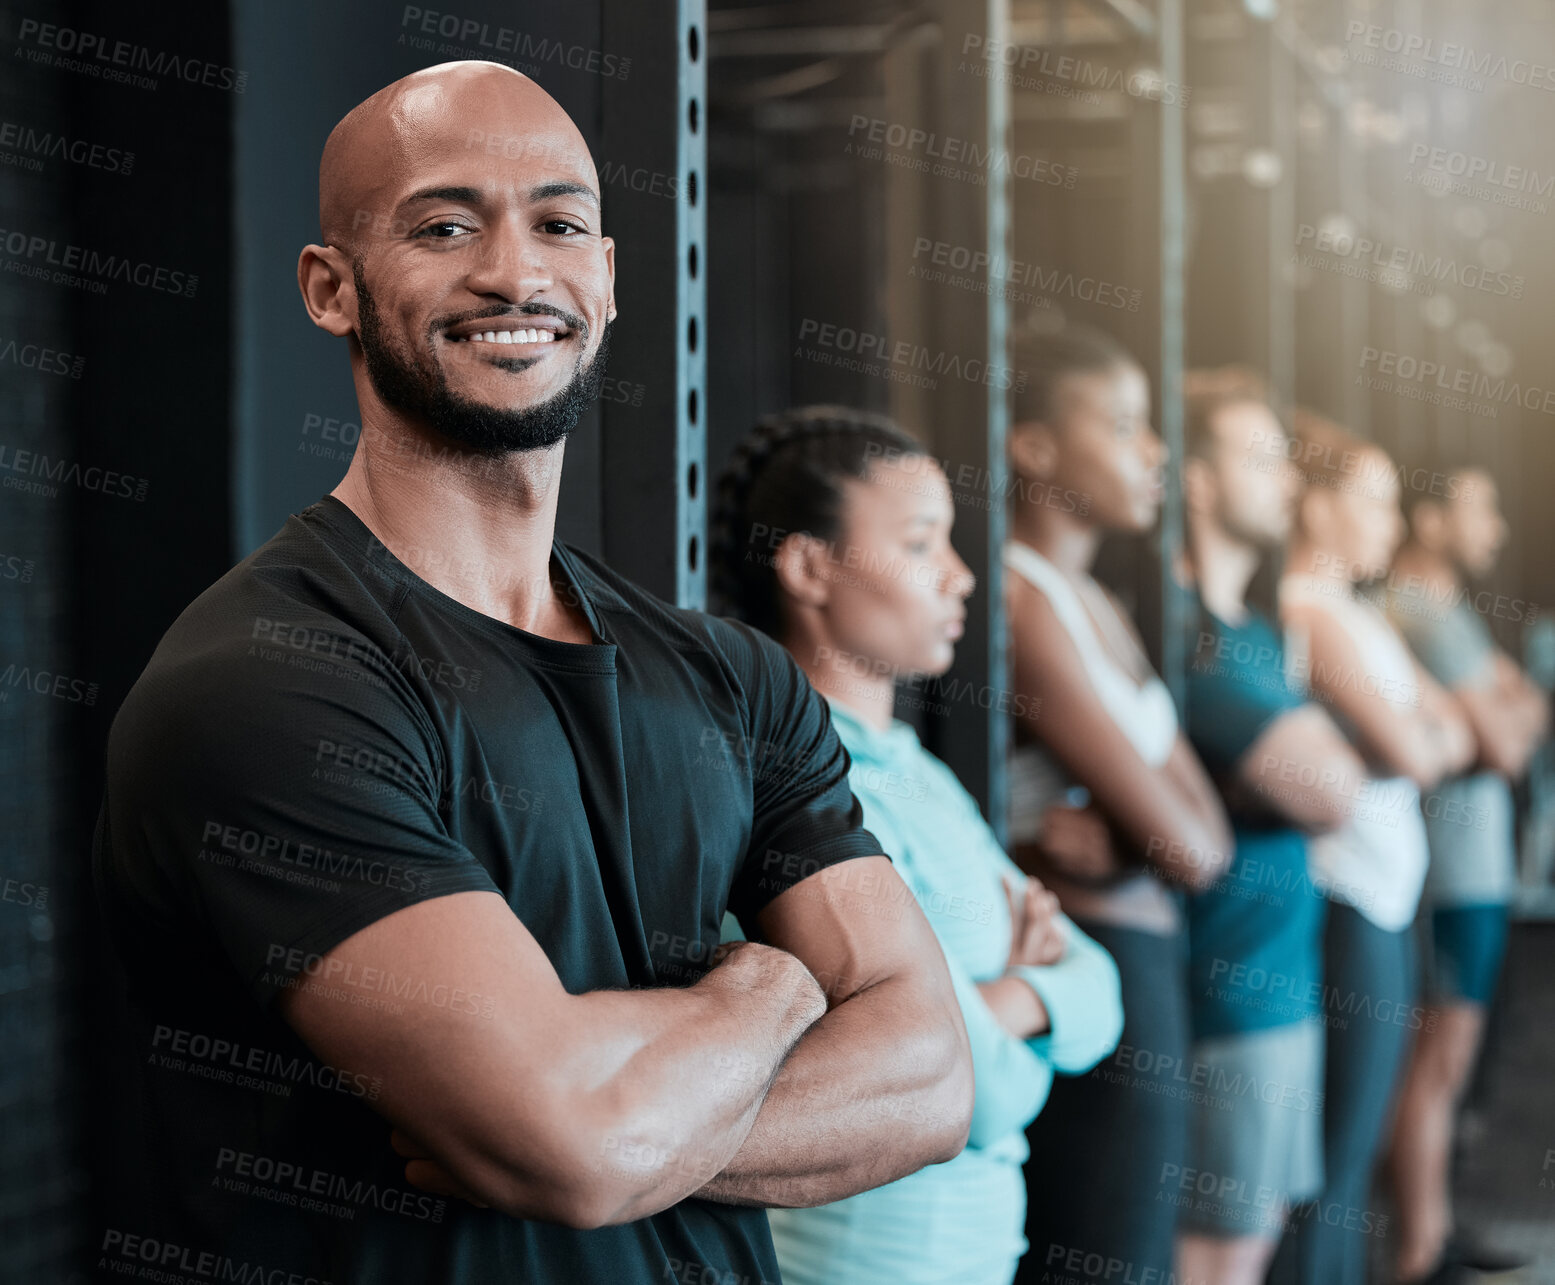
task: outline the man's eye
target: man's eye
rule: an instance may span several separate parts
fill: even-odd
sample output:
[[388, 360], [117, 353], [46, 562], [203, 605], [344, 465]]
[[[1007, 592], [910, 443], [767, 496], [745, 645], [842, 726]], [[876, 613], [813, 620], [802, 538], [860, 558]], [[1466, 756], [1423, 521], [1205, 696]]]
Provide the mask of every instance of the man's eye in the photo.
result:
[[459, 234], [467, 233], [472, 230], [454, 221], [445, 221], [428, 225], [415, 235], [432, 239], [458, 239]]
[[575, 224], [565, 220], [549, 220], [541, 224], [547, 232], [565, 236], [571, 234], [580, 234], [584, 230]]

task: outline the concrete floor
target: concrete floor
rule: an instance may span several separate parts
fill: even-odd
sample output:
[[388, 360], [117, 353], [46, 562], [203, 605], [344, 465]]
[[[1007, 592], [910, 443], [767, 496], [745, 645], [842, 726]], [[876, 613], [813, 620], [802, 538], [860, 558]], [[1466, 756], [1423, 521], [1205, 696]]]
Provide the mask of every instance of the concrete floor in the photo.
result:
[[1555, 1285], [1555, 921], [1521, 920], [1514, 923], [1502, 987], [1493, 1010], [1477, 1081], [1471, 1091], [1460, 1129], [1456, 1195], [1459, 1227], [1492, 1250], [1527, 1257], [1531, 1265], [1515, 1273], [1478, 1277], [1479, 1281], [1524, 1285]]

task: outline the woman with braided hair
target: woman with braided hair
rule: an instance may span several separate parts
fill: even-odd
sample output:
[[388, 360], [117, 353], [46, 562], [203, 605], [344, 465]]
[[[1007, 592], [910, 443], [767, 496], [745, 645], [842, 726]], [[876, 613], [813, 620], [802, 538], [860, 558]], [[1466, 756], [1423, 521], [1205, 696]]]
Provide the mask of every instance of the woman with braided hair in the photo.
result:
[[[829, 704], [832, 722], [851, 757], [850, 783], [869, 825], [927, 915], [946, 957], [972, 1047], [976, 1100], [968, 1146], [955, 1159], [830, 1205], [770, 1210], [769, 1219], [784, 1281], [792, 1285], [868, 1282], [1008, 1285], [1023, 1251], [1025, 1127], [1043, 1106], [1055, 1071], [1077, 1075], [1114, 1048], [1122, 1022], [1116, 971], [1108, 954], [1058, 911], [1052, 896], [1010, 862], [964, 787], [893, 712], [896, 681], [942, 673], [949, 667], [974, 578], [950, 544], [953, 498], [943, 473], [919, 443], [882, 417], [836, 407], [808, 407], [765, 418], [736, 450], [716, 492], [710, 562], [717, 605], [781, 640]], [[860, 1111], [894, 1111], [890, 1101], [859, 1102]]]

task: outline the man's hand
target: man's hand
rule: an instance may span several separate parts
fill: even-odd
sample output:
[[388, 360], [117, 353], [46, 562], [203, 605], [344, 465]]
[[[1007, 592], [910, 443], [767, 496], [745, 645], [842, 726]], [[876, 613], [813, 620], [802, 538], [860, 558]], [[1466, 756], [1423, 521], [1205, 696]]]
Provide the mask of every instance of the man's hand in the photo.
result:
[[826, 990], [829, 1008], [794, 1047], [767, 1090], [756, 1121], [732, 1161], [696, 1194], [723, 1203], [791, 1207], [824, 1204], [888, 1182], [959, 1153], [967, 1139], [972, 1111], [973, 1071], [964, 1023], [942, 950], [918, 903], [886, 856], [843, 861], [809, 876], [770, 901], [746, 929], [799, 958]]
[[440, 1164], [424, 1146], [399, 1129], [394, 1127], [391, 1131], [390, 1141], [394, 1151], [407, 1160], [404, 1176], [413, 1186], [436, 1194], [463, 1200], [479, 1208], [486, 1209], [490, 1205], [481, 1200]]

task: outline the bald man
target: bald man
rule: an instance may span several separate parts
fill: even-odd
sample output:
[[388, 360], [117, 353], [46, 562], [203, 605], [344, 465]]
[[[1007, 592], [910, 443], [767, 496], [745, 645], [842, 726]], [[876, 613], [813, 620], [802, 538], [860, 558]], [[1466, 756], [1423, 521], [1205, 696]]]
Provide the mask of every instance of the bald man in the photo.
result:
[[[321, 243], [302, 250], [298, 281], [311, 320], [348, 344], [364, 432], [344, 480], [193, 602], [169, 631], [114, 722], [95, 860], [100, 900], [128, 978], [145, 1140], [103, 1237], [103, 1261], [300, 1282], [777, 1282], [764, 1206], [823, 1204], [955, 1156], [969, 1133], [973, 1071], [943, 957], [918, 905], [866, 829], [826, 707], [782, 649], [746, 627], [667, 605], [553, 536], [565, 438], [599, 385], [613, 316], [614, 245], [602, 233], [597, 173], [574, 123], [529, 79], [491, 63], [451, 63], [399, 80], [354, 109], [329, 136], [320, 170]], [[752, 941], [720, 954], [720, 922], [727, 909]]]

